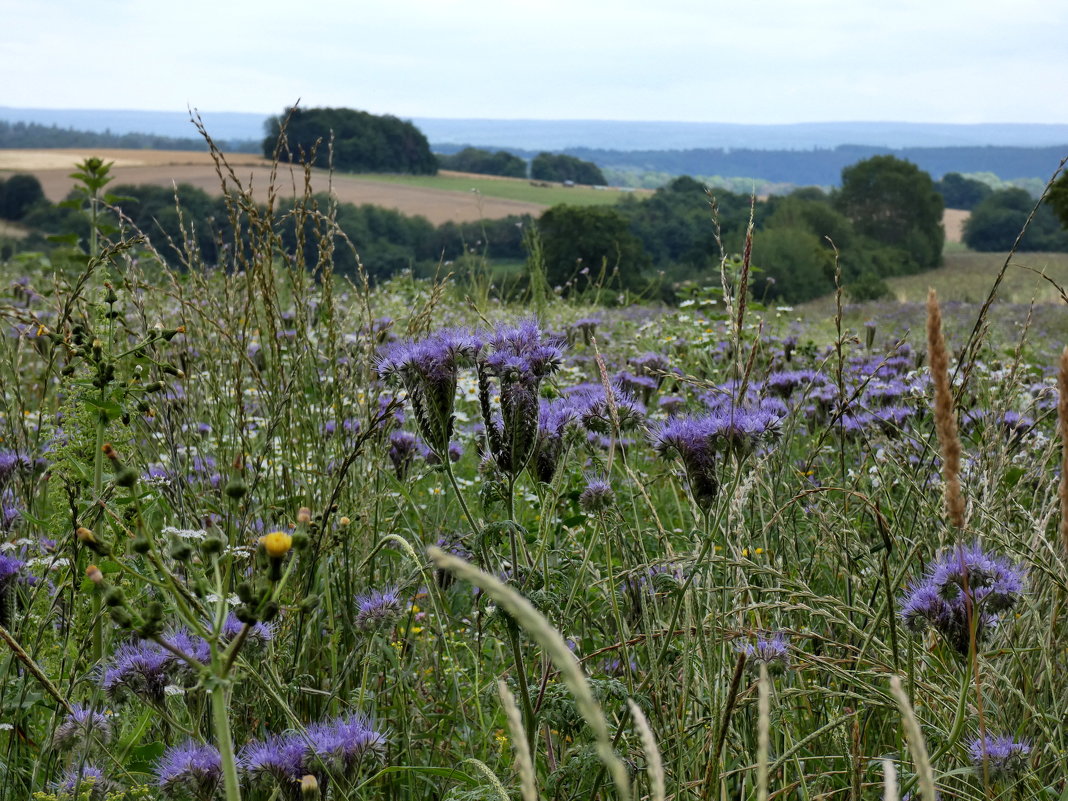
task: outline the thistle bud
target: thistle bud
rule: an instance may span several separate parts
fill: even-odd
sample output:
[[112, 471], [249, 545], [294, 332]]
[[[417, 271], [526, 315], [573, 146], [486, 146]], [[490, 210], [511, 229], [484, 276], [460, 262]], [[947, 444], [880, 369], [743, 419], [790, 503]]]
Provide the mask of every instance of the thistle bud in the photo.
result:
[[302, 798], [311, 801], [317, 801], [321, 796], [318, 782], [315, 776], [311, 774], [305, 774], [300, 781], [300, 790]]
[[311, 518], [311, 510], [307, 507], [301, 507], [298, 512], [297, 517], [297, 522], [300, 524], [306, 524], [310, 522]]
[[350, 518], [346, 516], [341, 516], [338, 522], [340, 527], [345, 528], [349, 526], [351, 522]]
[[96, 564], [90, 564], [86, 569], [86, 576], [95, 584], [99, 586], [103, 583], [104, 577], [102, 572]]
[[224, 544], [221, 538], [217, 536], [209, 536], [202, 541], [201, 548], [202, 552], [208, 556], [214, 556], [220, 554], [223, 550]]
[[243, 481], [238, 478], [234, 478], [227, 483], [224, 489], [225, 494], [232, 499], [238, 500], [244, 496], [247, 492], [247, 487]]
[[138, 479], [137, 471], [131, 467], [127, 466], [119, 470], [115, 478], [114, 482], [117, 486], [125, 488], [130, 488], [134, 486]]
[[291, 537], [292, 545], [293, 548], [299, 551], [307, 547], [309, 543], [309, 537], [304, 531], [294, 531]]

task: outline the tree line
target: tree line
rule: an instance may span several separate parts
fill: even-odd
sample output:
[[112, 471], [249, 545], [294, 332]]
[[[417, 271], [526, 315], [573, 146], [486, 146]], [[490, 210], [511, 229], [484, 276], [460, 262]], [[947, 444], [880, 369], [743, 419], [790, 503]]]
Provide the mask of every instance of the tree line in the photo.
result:
[[[597, 276], [610, 276], [613, 287], [640, 292], [657, 282], [666, 300], [680, 283], [716, 284], [722, 257], [741, 252], [751, 213], [755, 228], [752, 287], [761, 296], [794, 303], [832, 292], [837, 268], [851, 295], [858, 300], [878, 297], [887, 291], [884, 278], [931, 269], [941, 264], [943, 195], [927, 173], [893, 156], [878, 156], [843, 170], [841, 188], [829, 193], [812, 187], [762, 200], [722, 190], [711, 194], [703, 184], [683, 175], [645, 199], [629, 195], [614, 206], [554, 206], [537, 219], [519, 217], [435, 226], [425, 219], [370, 205], [338, 204], [335, 221], [356, 252], [337, 241], [335, 269], [354, 274], [358, 257], [372, 280], [383, 280], [405, 269], [430, 272], [442, 265], [459, 269], [466, 258], [485, 256], [492, 260], [520, 260], [527, 257], [528, 232], [537, 227], [545, 271], [550, 284], [564, 293], [587, 285]], [[188, 238], [206, 264], [216, 263], [232, 237], [224, 199], [187, 185], [177, 187], [186, 228], [178, 217], [172, 189], [153, 186], [118, 186], [111, 189], [125, 216], [156, 241], [165, 257], [179, 266]], [[983, 191], [948, 176], [940, 190], [982, 193], [965, 230], [965, 242], [974, 249], [1008, 251], [1035, 203], [1023, 189]], [[36, 231], [22, 247], [47, 248], [47, 233], [89, 233], [83, 214], [46, 202], [35, 177], [15, 175], [0, 183], [0, 213]], [[1024, 250], [1068, 250], [1068, 203], [1042, 205], [1020, 247]], [[277, 209], [282, 246], [291, 252], [302, 245], [304, 262], [317, 264], [319, 241], [311, 219], [297, 232], [291, 205]]]

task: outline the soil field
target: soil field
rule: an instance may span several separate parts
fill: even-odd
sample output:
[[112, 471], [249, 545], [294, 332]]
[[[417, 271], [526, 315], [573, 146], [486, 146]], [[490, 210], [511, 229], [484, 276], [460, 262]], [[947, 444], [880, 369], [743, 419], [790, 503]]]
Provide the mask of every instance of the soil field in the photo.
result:
[[[221, 193], [220, 182], [209, 154], [201, 152], [133, 150], [0, 150], [0, 172], [22, 172], [36, 174], [49, 200], [62, 201], [75, 182], [69, 175], [76, 163], [91, 155], [113, 162], [114, 184], [150, 184], [164, 186], [187, 183], [213, 194]], [[548, 205], [446, 188], [407, 185], [384, 178], [334, 174], [332, 181], [325, 170], [312, 170], [313, 191], [327, 191], [330, 186], [340, 202], [380, 205], [410, 215], [422, 215], [436, 225], [448, 221], [462, 222], [524, 214], [539, 215]], [[270, 179], [270, 162], [251, 154], [234, 154], [227, 157], [239, 180], [246, 185], [252, 184], [258, 200], [265, 200]], [[304, 173], [282, 164], [276, 180], [281, 196], [292, 196], [296, 188], [303, 191]]]
[[943, 224], [947, 242], [958, 243], [962, 243], [963, 228], [964, 224], [970, 215], [970, 211], [955, 209], [945, 209], [943, 215]]

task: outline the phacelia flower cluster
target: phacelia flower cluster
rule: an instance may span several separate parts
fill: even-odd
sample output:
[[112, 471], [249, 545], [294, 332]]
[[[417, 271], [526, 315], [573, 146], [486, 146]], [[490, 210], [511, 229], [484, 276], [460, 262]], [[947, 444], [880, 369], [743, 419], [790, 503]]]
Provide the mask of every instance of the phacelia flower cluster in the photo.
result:
[[986, 762], [986, 769], [991, 780], [1008, 779], [1019, 776], [1026, 767], [1032, 747], [1026, 741], [1019, 741], [1008, 735], [993, 736], [988, 733], [985, 738], [980, 737], [972, 741], [968, 747], [969, 758], [977, 773], [982, 774], [984, 758]]
[[968, 655], [974, 625], [976, 645], [983, 642], [990, 631], [997, 626], [1002, 615], [1016, 606], [1024, 595], [1026, 574], [1023, 568], [1007, 560], [985, 552], [978, 544], [959, 545], [944, 554], [930, 566], [925, 577], [911, 586], [908, 595], [903, 599], [901, 615], [909, 629], [918, 633], [932, 626], [960, 655]]

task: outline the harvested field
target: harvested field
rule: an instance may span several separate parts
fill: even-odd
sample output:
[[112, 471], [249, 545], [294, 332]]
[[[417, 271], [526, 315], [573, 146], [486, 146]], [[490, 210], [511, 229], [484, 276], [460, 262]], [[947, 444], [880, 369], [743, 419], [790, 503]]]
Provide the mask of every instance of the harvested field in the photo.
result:
[[943, 224], [947, 242], [958, 243], [962, 242], [963, 228], [964, 224], [970, 215], [970, 211], [957, 209], [945, 209], [943, 215]]
[[[63, 199], [75, 182], [69, 175], [76, 163], [92, 154], [113, 162], [114, 184], [150, 184], [164, 186], [186, 183], [216, 195], [221, 192], [219, 179], [209, 154], [200, 152], [132, 150], [0, 150], [0, 171], [32, 173], [38, 177], [47, 197], [54, 202]], [[514, 214], [541, 214], [546, 205], [474, 194], [470, 192], [405, 185], [366, 177], [334, 174], [331, 187], [339, 201], [357, 204], [371, 204], [394, 209], [405, 214], [423, 216], [436, 225], [448, 221], [461, 222], [500, 218]], [[270, 179], [270, 162], [251, 154], [235, 154], [226, 156], [240, 181], [253, 186], [258, 199], [265, 200]], [[279, 171], [277, 182], [284, 197], [303, 189], [304, 173], [284, 165]], [[331, 185], [330, 176], [324, 170], [312, 170], [313, 190], [325, 192]]]

